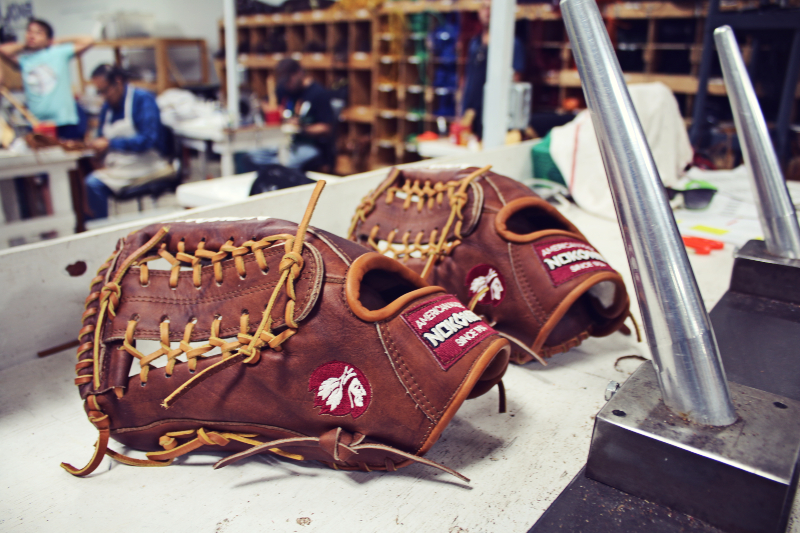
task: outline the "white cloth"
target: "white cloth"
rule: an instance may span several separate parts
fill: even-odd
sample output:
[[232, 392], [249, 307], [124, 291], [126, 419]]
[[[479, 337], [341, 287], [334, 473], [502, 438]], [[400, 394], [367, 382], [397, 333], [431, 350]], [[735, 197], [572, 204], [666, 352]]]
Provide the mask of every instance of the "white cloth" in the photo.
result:
[[[95, 171], [94, 175], [112, 190], [116, 192], [138, 180], [145, 177], [164, 175], [173, 170], [170, 164], [156, 149], [151, 149], [143, 153], [132, 153], [116, 151], [109, 151], [104, 160], [104, 168]], [[109, 141], [115, 138], [126, 138], [136, 135], [136, 130], [132, 118], [133, 98], [134, 88], [129, 85], [124, 105], [123, 117], [117, 121], [111, 122], [111, 109], [106, 114], [103, 134]]]
[[[610, 220], [616, 220], [613, 202], [592, 121], [588, 111], [582, 111], [568, 124], [553, 129], [551, 135], [550, 154], [564, 178], [572, 196], [577, 204], [589, 212]], [[663, 183], [667, 186], [675, 185], [686, 166], [692, 161], [693, 153], [684, 122], [679, 111], [678, 103], [670, 89], [661, 82], [628, 85], [629, 91]]]

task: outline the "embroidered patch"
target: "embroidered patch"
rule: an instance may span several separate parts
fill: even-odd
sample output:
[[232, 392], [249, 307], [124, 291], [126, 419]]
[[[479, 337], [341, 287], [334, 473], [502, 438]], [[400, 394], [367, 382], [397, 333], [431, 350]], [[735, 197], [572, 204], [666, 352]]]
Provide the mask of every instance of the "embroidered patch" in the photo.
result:
[[465, 284], [468, 288], [470, 299], [484, 289], [488, 289], [477, 301], [481, 304], [489, 304], [495, 307], [501, 303], [505, 295], [505, 282], [503, 277], [495, 267], [487, 264], [479, 264], [471, 269], [466, 276]]
[[355, 419], [362, 415], [367, 409], [372, 397], [371, 387], [365, 375], [357, 368], [351, 364], [338, 361], [332, 361], [317, 368], [311, 375], [309, 381], [309, 391], [314, 393], [314, 405], [321, 408], [320, 414], [329, 414], [335, 416], [344, 416], [349, 414]]
[[573, 238], [563, 238], [556, 240], [551, 240], [541, 243], [534, 243], [533, 246], [549, 274], [554, 285], [558, 286], [580, 275], [591, 272], [604, 270], [613, 272], [613, 270], [604, 259], [592, 246]]
[[444, 295], [402, 314], [402, 318], [418, 337], [429, 349], [443, 370], [447, 370], [457, 362], [472, 347], [495, 332], [473, 312], [465, 308], [454, 296]]

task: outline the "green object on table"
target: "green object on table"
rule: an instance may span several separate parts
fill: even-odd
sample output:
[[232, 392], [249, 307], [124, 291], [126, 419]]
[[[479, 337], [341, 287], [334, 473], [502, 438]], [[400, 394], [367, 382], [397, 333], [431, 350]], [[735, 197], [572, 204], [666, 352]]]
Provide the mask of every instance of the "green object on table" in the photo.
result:
[[534, 178], [541, 179], [545, 179], [567, 187], [565, 180], [550, 154], [551, 135], [549, 132], [541, 141], [532, 147], [531, 152]]
[[692, 180], [685, 184], [684, 192], [685, 191], [699, 189], [704, 189], [719, 190], [716, 186], [706, 181], [702, 180]]

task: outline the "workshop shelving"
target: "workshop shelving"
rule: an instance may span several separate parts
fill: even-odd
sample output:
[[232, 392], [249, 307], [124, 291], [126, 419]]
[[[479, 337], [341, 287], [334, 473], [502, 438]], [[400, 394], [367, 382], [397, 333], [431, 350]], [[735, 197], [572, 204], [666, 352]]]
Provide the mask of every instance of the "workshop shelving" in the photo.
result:
[[[412, 137], [424, 131], [437, 131], [437, 119], [443, 117], [448, 125], [460, 112], [469, 40], [479, 34], [478, 12], [480, 1], [403, 1], [385, 2], [378, 10], [346, 12], [338, 8], [289, 14], [255, 15], [238, 18], [239, 60], [249, 73], [250, 88], [259, 96], [267, 96], [276, 63], [288, 55], [298, 60], [319, 82], [329, 85], [347, 80], [348, 100], [342, 114], [339, 144], [342, 149], [338, 171], [365, 169], [418, 159]], [[675, 92], [685, 118], [690, 116], [696, 90], [706, 3], [649, 1], [606, 3], [601, 8], [628, 82], [662, 81]], [[568, 100], [576, 99], [579, 106], [585, 105], [572, 53], [558, 9], [549, 4], [517, 5], [515, 34], [522, 42], [526, 55], [526, 68], [521, 80], [533, 84], [532, 111], [561, 111]], [[725, 9], [740, 10], [758, 7], [758, 0], [729, 0]], [[709, 83], [710, 96], [725, 97], [725, 89], [720, 75]], [[369, 138], [369, 158], [353, 156]], [[751, 42], [742, 42], [743, 52], [747, 58]]]

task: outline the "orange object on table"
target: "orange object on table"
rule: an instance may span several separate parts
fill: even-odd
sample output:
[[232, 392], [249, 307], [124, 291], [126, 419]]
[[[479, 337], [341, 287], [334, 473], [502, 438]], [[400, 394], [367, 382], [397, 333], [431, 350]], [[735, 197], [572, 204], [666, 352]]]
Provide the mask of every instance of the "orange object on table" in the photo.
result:
[[440, 138], [437, 134], [433, 132], [427, 131], [417, 136], [417, 141], [428, 141], [437, 140]]
[[724, 243], [720, 241], [690, 236], [683, 236], [682, 238], [683, 242], [686, 247], [694, 249], [696, 254], [701, 255], [708, 255], [713, 250], [720, 250], [724, 248]]
[[55, 139], [57, 138], [57, 133], [56, 124], [52, 122], [40, 122], [33, 127], [33, 132], [39, 134]]

